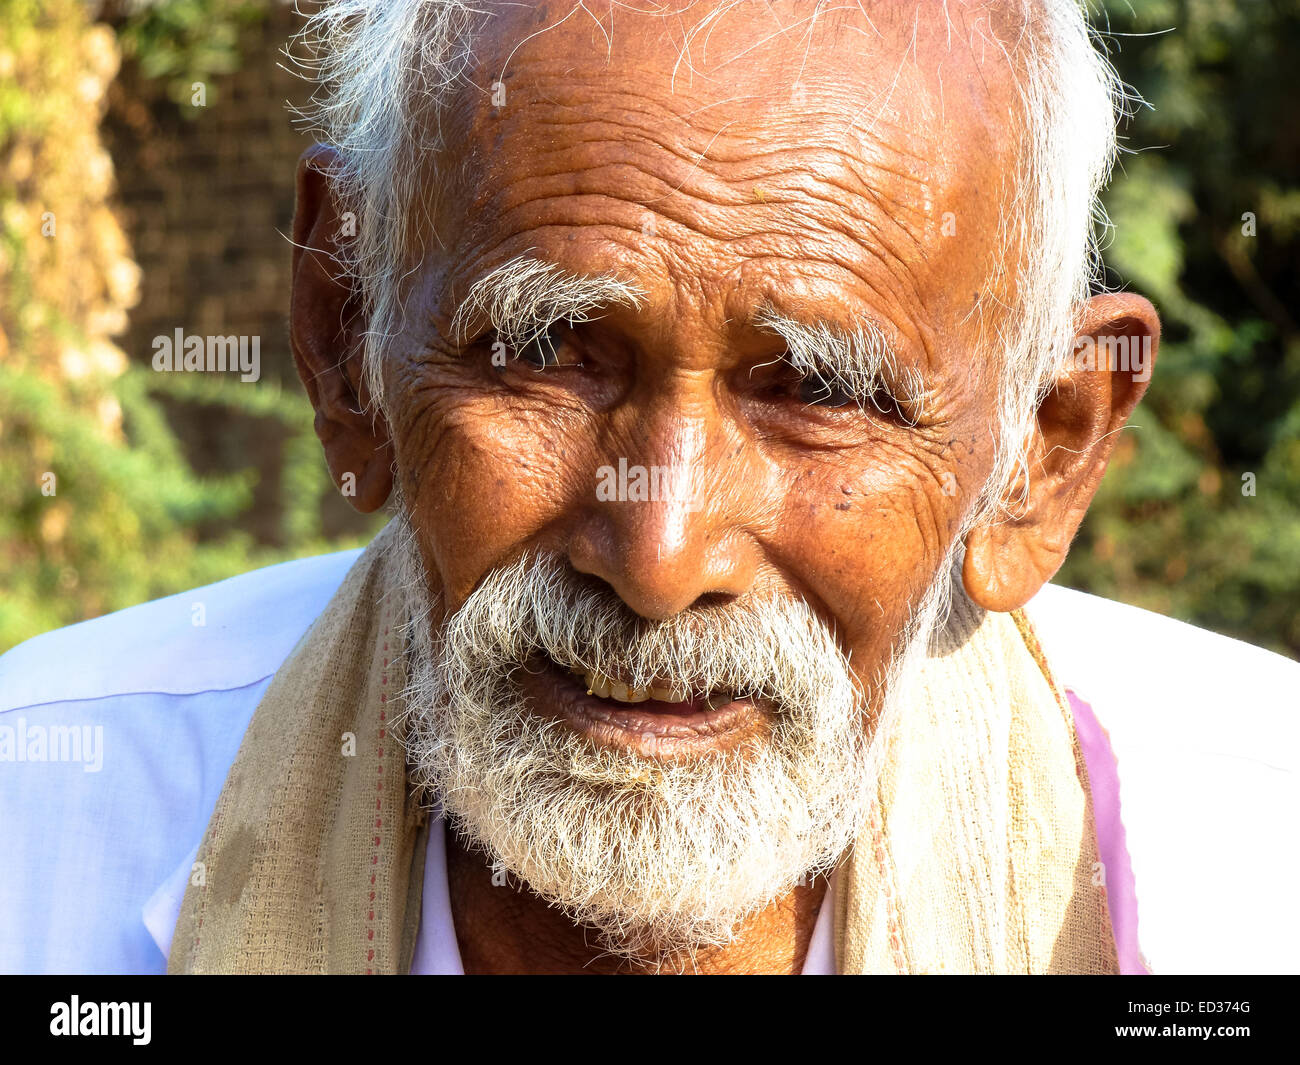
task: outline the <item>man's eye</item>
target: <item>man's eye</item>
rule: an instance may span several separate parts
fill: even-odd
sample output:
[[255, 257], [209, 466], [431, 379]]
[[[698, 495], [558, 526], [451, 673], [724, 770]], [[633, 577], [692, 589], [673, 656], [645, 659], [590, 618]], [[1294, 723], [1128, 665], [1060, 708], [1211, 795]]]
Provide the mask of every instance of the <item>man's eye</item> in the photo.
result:
[[552, 329], [538, 335], [520, 349], [518, 356], [523, 363], [537, 370], [560, 365], [565, 361], [562, 357], [563, 343], [556, 330]]
[[908, 419], [898, 401], [884, 385], [878, 385], [866, 398], [861, 398], [847, 389], [833, 376], [814, 373], [801, 379], [796, 390], [797, 399], [801, 404], [832, 408], [856, 407], [865, 412], [873, 411], [889, 419], [906, 422]]
[[830, 407], [841, 407], [855, 404], [855, 398], [836, 381], [819, 374], [813, 374], [802, 379], [796, 392], [801, 403]]

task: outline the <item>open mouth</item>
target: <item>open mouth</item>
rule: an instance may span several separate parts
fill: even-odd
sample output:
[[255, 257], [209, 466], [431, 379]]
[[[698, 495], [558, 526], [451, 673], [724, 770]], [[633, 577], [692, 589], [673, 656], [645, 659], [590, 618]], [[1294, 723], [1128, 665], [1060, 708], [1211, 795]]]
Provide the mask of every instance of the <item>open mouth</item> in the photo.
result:
[[582, 669], [567, 668], [541, 656], [516, 676], [538, 713], [560, 719], [598, 744], [634, 750], [647, 756], [676, 757], [727, 749], [767, 726], [773, 709], [767, 701], [724, 691], [690, 691], [679, 683], [660, 681], [638, 689], [624, 679]]
[[715, 710], [733, 701], [735, 696], [729, 692], [692, 693], [688, 688], [663, 681], [644, 688], [636, 688], [615, 678], [600, 673], [575, 668], [567, 671], [585, 685], [587, 695], [624, 704], [656, 703], [651, 711], [682, 714], [707, 710]]

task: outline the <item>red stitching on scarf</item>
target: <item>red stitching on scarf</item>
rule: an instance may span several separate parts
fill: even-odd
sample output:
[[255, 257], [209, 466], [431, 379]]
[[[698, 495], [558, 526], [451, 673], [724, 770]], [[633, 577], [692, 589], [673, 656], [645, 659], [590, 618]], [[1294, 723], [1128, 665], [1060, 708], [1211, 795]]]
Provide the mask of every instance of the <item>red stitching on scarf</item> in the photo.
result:
[[873, 848], [882, 879], [882, 885], [886, 907], [888, 936], [892, 956], [898, 972], [902, 973], [906, 972], [906, 961], [902, 945], [901, 922], [892, 888], [892, 878], [890, 874], [884, 843], [883, 825], [880, 818], [878, 804], [873, 803], [871, 817]]
[[[383, 799], [382, 795], [383, 783], [382, 778], [384, 749], [381, 743], [377, 748], [376, 785], [377, 797], [375, 826], [378, 831], [382, 825]], [[387, 702], [387, 694], [383, 689], [388, 685], [388, 673], [389, 659], [386, 655], [383, 659], [383, 671], [381, 675], [381, 689], [380, 698], [381, 706]], [[382, 836], [377, 832], [373, 838], [373, 852], [371, 856], [372, 867], [377, 866]], [[369, 907], [368, 914], [367, 942], [373, 942], [375, 934], [374, 926], [375, 909]], [[385, 736], [386, 711], [381, 708], [379, 714], [381, 725], [378, 734], [381, 741]], [[388, 652], [388, 638], [390, 629], [385, 625], [382, 651]], [[375, 951], [373, 947], [367, 950], [366, 963], [373, 963]], [[372, 890], [369, 894], [369, 902], [373, 907], [376, 891]], [[370, 882], [372, 889], [376, 881], [376, 874], [372, 872]], [[374, 975], [374, 968], [367, 967], [365, 971], [367, 975]]]

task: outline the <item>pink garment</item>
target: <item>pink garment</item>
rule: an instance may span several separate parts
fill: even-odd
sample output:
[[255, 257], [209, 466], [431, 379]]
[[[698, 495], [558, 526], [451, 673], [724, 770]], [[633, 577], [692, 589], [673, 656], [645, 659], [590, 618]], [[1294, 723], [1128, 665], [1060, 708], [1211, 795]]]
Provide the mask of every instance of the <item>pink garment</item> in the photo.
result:
[[1149, 975], [1138, 946], [1135, 882], [1120, 814], [1119, 783], [1115, 757], [1106, 734], [1095, 716], [1089, 703], [1067, 688], [1066, 692], [1075, 722], [1075, 728], [1090, 780], [1100, 860], [1103, 864], [1108, 905], [1122, 975]]

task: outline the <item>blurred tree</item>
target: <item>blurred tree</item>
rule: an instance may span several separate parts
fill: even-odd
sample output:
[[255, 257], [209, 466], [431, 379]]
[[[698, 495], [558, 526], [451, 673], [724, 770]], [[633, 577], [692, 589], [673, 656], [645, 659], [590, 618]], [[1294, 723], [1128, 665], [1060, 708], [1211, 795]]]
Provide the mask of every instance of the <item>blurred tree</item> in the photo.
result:
[[1105, 200], [1115, 229], [1106, 257], [1113, 283], [1138, 290], [1158, 304], [1165, 334], [1149, 393], [1133, 417], [1059, 581], [1300, 657], [1300, 333], [1295, 310], [1300, 303], [1300, 125], [1295, 118], [1295, 72], [1300, 66], [1300, 3], [1295, 0], [1141, 0], [1106, 0], [1112, 56], [1123, 77], [1148, 101], [1125, 129], [1127, 154]]
[[[265, 15], [269, 0], [110, 0], [101, 7], [100, 18], [115, 27], [124, 56], [138, 61], [145, 77], [161, 79], [175, 103], [190, 103], [196, 82], [204, 86], [207, 106], [217, 103], [214, 76], [234, 72], [240, 65], [239, 43], [241, 29], [259, 20]], [[183, 106], [179, 113], [192, 119], [201, 112]]]
[[[120, 50], [112, 29], [94, 22], [85, 0], [0, 0], [0, 472], [0, 651], [40, 632], [274, 562], [355, 544], [359, 537], [331, 542], [321, 533], [318, 503], [331, 486], [314, 439], [309, 405], [272, 387], [230, 388], [225, 382], [154, 373], [132, 365], [110, 339], [122, 332], [137, 290], [138, 271], [111, 207], [113, 167], [97, 133], [106, 87], [117, 71]], [[285, 509], [285, 548], [262, 548], [234, 524], [249, 511], [253, 474], [247, 471], [221, 477], [197, 477], [162, 412], [164, 396], [182, 396], [224, 418], [236, 411], [279, 420], [290, 434], [281, 481], [291, 498]], [[217, 538], [201, 534], [215, 524], [223, 529]]]

